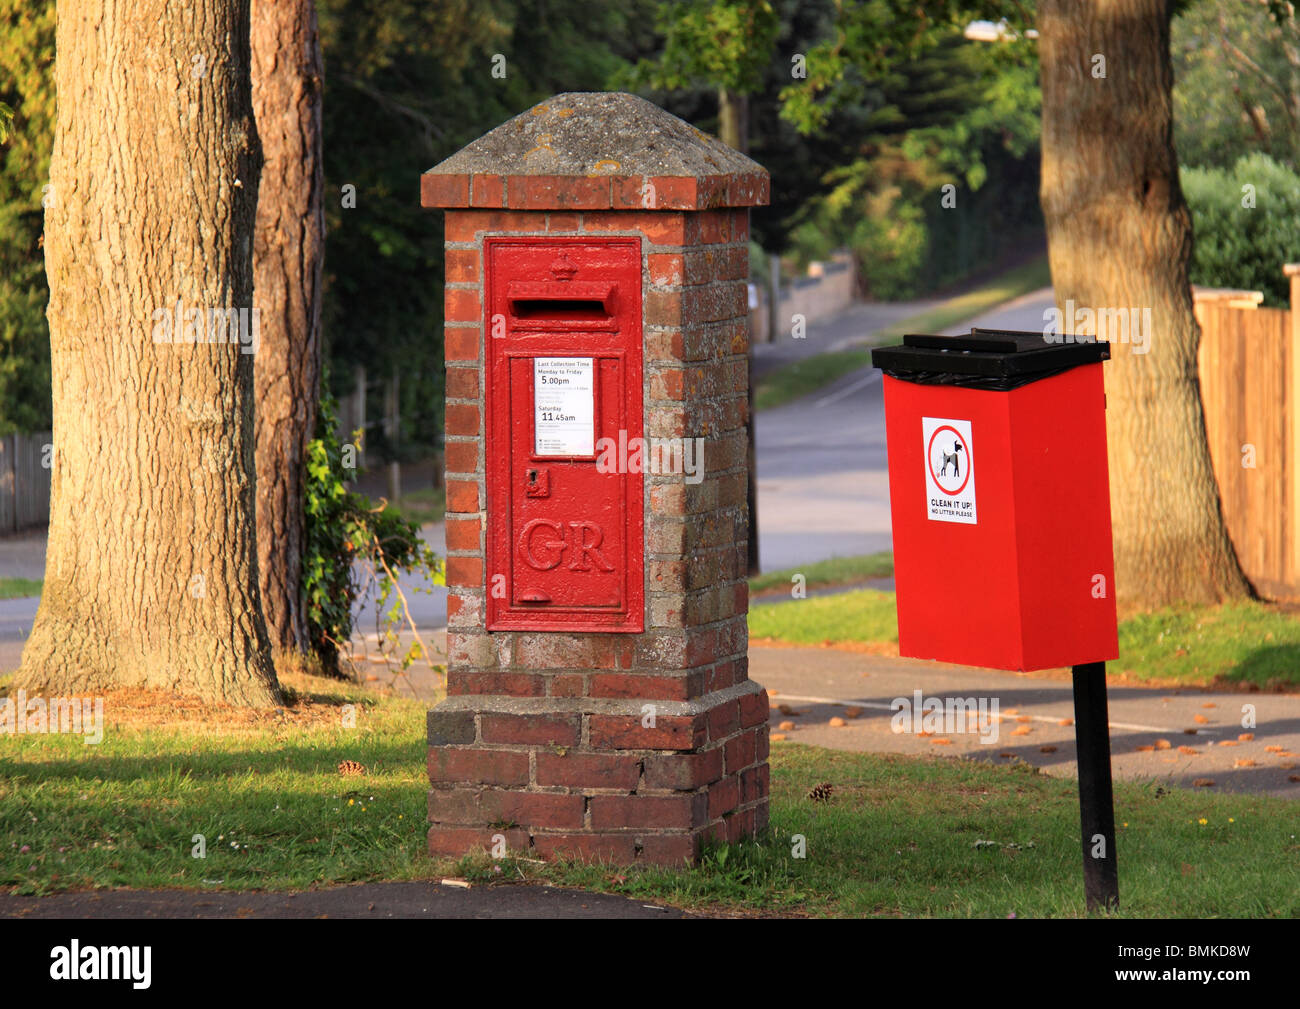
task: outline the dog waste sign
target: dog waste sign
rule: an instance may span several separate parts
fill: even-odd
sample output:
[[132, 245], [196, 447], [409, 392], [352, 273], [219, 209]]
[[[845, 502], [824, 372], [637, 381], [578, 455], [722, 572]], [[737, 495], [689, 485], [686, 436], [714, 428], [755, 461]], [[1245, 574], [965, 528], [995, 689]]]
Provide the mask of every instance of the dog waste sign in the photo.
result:
[[977, 524], [974, 466], [970, 421], [922, 417], [926, 475], [927, 516], [930, 520]]

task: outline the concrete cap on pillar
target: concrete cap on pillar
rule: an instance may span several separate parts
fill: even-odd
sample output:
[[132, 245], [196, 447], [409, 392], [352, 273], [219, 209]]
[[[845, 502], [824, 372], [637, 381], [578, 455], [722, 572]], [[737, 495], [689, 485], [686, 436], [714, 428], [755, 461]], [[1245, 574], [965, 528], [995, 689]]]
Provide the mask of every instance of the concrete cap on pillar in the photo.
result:
[[769, 201], [769, 174], [759, 164], [691, 125], [636, 95], [614, 92], [558, 94], [495, 128], [421, 176], [421, 205], [427, 208], [549, 210], [651, 210], [690, 211], [766, 205]]

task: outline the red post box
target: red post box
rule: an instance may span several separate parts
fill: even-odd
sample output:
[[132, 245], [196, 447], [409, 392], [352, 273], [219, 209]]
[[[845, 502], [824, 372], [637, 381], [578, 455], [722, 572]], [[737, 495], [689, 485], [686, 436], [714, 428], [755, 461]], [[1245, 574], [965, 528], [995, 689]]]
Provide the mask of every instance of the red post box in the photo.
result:
[[902, 345], [873, 351], [873, 364], [883, 372], [900, 654], [908, 656], [1011, 670], [1030, 670], [1109, 660], [1118, 656], [1102, 369], [1109, 350], [1105, 343], [1047, 343], [1042, 334], [973, 330], [968, 337], [906, 336]]
[[641, 631], [644, 627], [642, 474], [608, 462], [618, 459], [618, 448], [643, 438], [641, 246], [636, 238], [485, 238], [484, 243], [486, 338], [488, 570], [504, 580], [488, 587], [487, 630]]

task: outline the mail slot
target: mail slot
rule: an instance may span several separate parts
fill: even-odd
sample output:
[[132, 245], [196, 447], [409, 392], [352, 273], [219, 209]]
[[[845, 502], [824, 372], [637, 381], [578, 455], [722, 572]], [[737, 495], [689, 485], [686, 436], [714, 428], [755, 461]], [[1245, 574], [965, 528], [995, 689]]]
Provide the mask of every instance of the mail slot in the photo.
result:
[[488, 238], [484, 239], [486, 338], [487, 629], [639, 632], [644, 629], [643, 490], [641, 473], [619, 472], [617, 445], [643, 436], [641, 248], [637, 239]]
[[1042, 334], [975, 330], [965, 337], [906, 336], [902, 345], [873, 351], [873, 366], [882, 368], [900, 650], [901, 655], [1003, 669], [1032, 670], [1114, 659], [1117, 651], [1102, 362], [1109, 354], [1105, 343], [1047, 343]]

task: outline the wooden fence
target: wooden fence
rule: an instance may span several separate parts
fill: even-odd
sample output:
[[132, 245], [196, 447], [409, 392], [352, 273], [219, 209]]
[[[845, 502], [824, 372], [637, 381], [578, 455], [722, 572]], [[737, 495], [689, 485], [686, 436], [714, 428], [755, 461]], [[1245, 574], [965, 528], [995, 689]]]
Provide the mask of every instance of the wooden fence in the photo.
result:
[[48, 446], [52, 444], [52, 433], [45, 432], [34, 434], [14, 434], [0, 437], [0, 535], [11, 533], [30, 527], [47, 524], [49, 518], [51, 473], [48, 467], [50, 459]]
[[1257, 307], [1260, 296], [1255, 292], [1196, 291], [1195, 308], [1202, 330], [1198, 367], [1208, 440], [1227, 525], [1243, 569], [1262, 594], [1276, 598], [1300, 598], [1300, 266], [1287, 266], [1291, 282], [1291, 310]]

